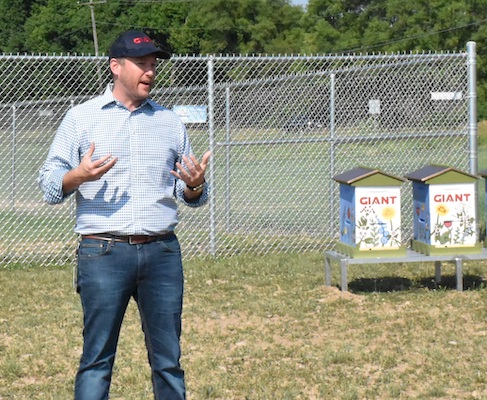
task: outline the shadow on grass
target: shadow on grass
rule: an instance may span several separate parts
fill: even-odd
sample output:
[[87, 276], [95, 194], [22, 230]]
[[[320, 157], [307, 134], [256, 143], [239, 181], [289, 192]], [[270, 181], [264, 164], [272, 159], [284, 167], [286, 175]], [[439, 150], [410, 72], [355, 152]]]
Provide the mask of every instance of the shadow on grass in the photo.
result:
[[[441, 282], [437, 283], [434, 277], [428, 277], [417, 281], [413, 281], [407, 278], [395, 277], [367, 278], [362, 278], [351, 281], [348, 285], [349, 292], [389, 292], [409, 290], [425, 288], [431, 290], [456, 290], [457, 286], [456, 277], [453, 275], [446, 275], [441, 277]], [[471, 275], [463, 275], [463, 290], [472, 290], [481, 289], [486, 287], [486, 282], [481, 276]]]

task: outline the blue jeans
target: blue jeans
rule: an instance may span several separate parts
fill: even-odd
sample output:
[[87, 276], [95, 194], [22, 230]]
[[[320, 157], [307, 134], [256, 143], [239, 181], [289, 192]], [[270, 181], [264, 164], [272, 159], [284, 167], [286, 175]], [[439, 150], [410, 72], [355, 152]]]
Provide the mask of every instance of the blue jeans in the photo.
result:
[[134, 245], [126, 243], [83, 238], [80, 244], [78, 254], [78, 275], [77, 289], [80, 295], [84, 315], [83, 350], [75, 384], [75, 400], [103, 400], [108, 398], [112, 372], [122, 321], [131, 296], [137, 303], [142, 323], [152, 376], [152, 382], [155, 399], [179, 400], [185, 398], [184, 373], [180, 365], [180, 343], [183, 288], [183, 272], [180, 247], [175, 235], [166, 239], [145, 244]]

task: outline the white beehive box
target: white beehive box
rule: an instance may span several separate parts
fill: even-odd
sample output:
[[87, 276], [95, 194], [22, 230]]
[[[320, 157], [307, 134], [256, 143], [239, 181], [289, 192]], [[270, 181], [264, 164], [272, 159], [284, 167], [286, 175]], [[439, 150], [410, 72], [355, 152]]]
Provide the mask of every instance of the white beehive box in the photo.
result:
[[413, 187], [414, 233], [412, 245], [413, 250], [429, 255], [481, 252], [482, 246], [478, 241], [477, 232], [476, 185], [478, 177], [451, 167], [436, 165], [428, 165], [407, 175], [406, 178], [412, 181]]
[[338, 251], [352, 257], [363, 257], [400, 256], [404, 255], [406, 250], [401, 244], [401, 189], [404, 179], [387, 174], [378, 170], [364, 167], [359, 167], [335, 176], [334, 180], [340, 183], [340, 239], [336, 246]]

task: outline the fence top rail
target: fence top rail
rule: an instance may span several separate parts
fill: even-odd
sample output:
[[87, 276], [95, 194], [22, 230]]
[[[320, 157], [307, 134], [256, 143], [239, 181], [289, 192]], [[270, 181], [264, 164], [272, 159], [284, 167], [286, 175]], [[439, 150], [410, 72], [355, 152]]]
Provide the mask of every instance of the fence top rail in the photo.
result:
[[[206, 61], [210, 60], [217, 61], [247, 61], [251, 60], [262, 61], [269, 60], [267, 61], [316, 60], [341, 60], [362, 59], [366, 60], [383, 59], [412, 58], [445, 58], [466, 57], [467, 51], [456, 52], [444, 51], [427, 51], [417, 52], [377, 53], [370, 54], [364, 53], [309, 55], [301, 54], [267, 55], [254, 54], [242, 55], [173, 55], [169, 61], [187, 61], [191, 60]], [[65, 60], [78, 61], [82, 60], [101, 61], [107, 61], [107, 55], [96, 56], [92, 55], [60, 54], [8, 54], [4, 53], [0, 55], [0, 61], [12, 59], [18, 59], [30, 61], [49, 60]]]
[[304, 61], [311, 60], [315, 61], [320, 60], [343, 60], [360, 59], [364, 60], [385, 59], [412, 58], [425, 58], [429, 59], [440, 58], [449, 58], [466, 57], [468, 53], [464, 51], [458, 52], [436, 52], [386, 53], [367, 54], [363, 53], [340, 54], [308, 55], [293, 54], [287, 55], [236, 55], [179, 55], [171, 57], [171, 60], [177, 61], [188, 60], [204, 60], [225, 61], [247, 61], [251, 60], [264, 61], [291, 61], [300, 60]]

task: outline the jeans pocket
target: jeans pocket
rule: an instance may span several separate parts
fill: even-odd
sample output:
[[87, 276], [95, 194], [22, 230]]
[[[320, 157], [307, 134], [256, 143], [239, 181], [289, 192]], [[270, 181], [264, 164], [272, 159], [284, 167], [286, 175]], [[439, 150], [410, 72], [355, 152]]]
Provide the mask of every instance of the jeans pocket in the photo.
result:
[[176, 236], [174, 235], [166, 239], [161, 240], [157, 241], [157, 243], [163, 252], [167, 252], [178, 253], [180, 252], [180, 245], [178, 240]]
[[80, 243], [78, 249], [78, 257], [83, 258], [90, 258], [102, 256], [110, 253], [113, 243], [109, 241], [93, 239], [83, 239]]

